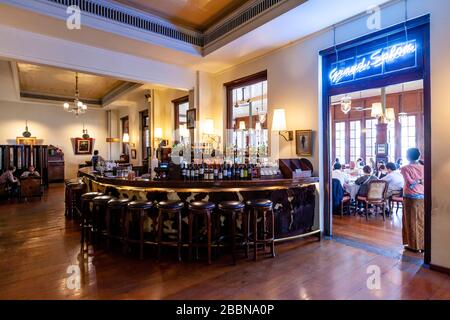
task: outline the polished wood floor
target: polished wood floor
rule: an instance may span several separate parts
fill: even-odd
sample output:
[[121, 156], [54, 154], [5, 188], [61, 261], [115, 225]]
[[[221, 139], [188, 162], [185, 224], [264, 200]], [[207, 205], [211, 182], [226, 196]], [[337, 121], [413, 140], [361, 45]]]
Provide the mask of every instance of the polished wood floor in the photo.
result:
[[[0, 299], [450, 299], [450, 276], [421, 268], [420, 257], [407, 256], [387, 245], [378, 250], [368, 242], [358, 241], [367, 236], [358, 231], [333, 240], [324, 239], [320, 242], [315, 238], [276, 245], [277, 257], [273, 259], [268, 258], [257, 262], [241, 260], [233, 267], [226, 256], [208, 266], [201, 262], [189, 263], [177, 263], [172, 256], [168, 256], [160, 263], [155, 262], [149, 249], [146, 261], [139, 261], [136, 256], [123, 256], [119, 249], [109, 254], [100, 248], [92, 251], [89, 259], [79, 259], [79, 235], [77, 223], [64, 219], [63, 186], [51, 186], [43, 199], [22, 203], [0, 202]], [[345, 218], [335, 224], [335, 229], [350, 233], [348, 226], [376, 234], [379, 227], [364, 223], [356, 218]], [[368, 278], [367, 267], [377, 265], [381, 270], [381, 289], [369, 290], [366, 284]], [[67, 285], [70, 275], [66, 272], [71, 265], [80, 267], [82, 279], [81, 289], [69, 289]], [[385, 235], [372, 244], [390, 244], [398, 238], [395, 231], [391, 238]], [[391, 230], [390, 221], [381, 229]]]

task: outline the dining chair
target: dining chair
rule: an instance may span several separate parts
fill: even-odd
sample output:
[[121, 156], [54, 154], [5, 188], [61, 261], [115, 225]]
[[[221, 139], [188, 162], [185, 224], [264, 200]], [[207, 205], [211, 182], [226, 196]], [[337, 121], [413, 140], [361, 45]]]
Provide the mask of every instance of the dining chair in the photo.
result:
[[358, 195], [357, 200], [365, 204], [365, 210], [366, 220], [368, 220], [369, 208], [369, 204], [376, 208], [381, 206], [383, 215], [383, 221], [385, 221], [386, 200], [386, 196], [388, 187], [388, 182], [380, 180], [370, 181], [369, 184], [367, 196], [363, 197]]

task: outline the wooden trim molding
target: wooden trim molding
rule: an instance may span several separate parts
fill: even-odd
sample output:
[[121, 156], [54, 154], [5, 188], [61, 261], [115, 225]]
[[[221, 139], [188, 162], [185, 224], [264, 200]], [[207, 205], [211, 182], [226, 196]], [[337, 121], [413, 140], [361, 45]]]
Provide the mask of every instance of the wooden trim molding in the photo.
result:
[[183, 103], [189, 102], [189, 95], [188, 95], [186, 96], [185, 96], [172, 100], [172, 102], [174, 105], [174, 128], [175, 132], [178, 128], [179, 130], [179, 105]]
[[431, 270], [450, 275], [450, 268], [445, 267], [441, 266], [433, 265], [435, 264], [430, 264], [429, 266]]

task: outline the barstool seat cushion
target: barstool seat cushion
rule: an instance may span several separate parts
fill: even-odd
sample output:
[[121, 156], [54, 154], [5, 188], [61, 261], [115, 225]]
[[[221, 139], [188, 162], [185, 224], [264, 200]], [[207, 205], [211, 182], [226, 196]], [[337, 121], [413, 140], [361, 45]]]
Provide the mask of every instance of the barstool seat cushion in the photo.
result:
[[188, 208], [194, 210], [212, 210], [215, 208], [215, 204], [211, 202], [203, 201], [195, 201], [190, 203], [189, 202]]
[[81, 189], [86, 185], [83, 183], [74, 182], [72, 183], [66, 184], [66, 188], [75, 189]]
[[255, 200], [250, 200], [246, 202], [246, 205], [250, 207], [264, 208], [272, 206], [272, 201], [271, 201], [267, 199], [253, 199]]
[[159, 209], [174, 210], [179, 210], [184, 208], [184, 202], [175, 200], [173, 201], [160, 201], [157, 206]]
[[133, 201], [128, 203], [128, 208], [131, 209], [149, 209], [153, 207], [153, 203], [148, 201]]
[[114, 197], [106, 195], [100, 195], [102, 196], [98, 196], [92, 199], [94, 203], [94, 204], [103, 205], [107, 204], [110, 200], [115, 199]]
[[245, 204], [239, 201], [224, 201], [219, 204], [219, 209], [222, 210], [239, 210], [244, 208], [245, 206]]
[[95, 192], [87, 192], [89, 193], [85, 193], [81, 196], [82, 200], [91, 200], [96, 197], [104, 195], [103, 193]]
[[113, 208], [120, 208], [124, 207], [128, 205], [130, 201], [129, 199], [113, 199], [108, 201], [108, 207]]
[[64, 181], [65, 185], [74, 184], [78, 184], [80, 180], [76, 178], [74, 179], [67, 179]]

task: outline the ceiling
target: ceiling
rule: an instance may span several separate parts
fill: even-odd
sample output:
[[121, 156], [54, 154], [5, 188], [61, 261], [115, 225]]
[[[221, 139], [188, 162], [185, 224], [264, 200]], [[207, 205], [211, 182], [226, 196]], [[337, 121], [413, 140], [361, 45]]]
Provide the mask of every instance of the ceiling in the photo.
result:
[[[43, 96], [73, 97], [75, 93], [75, 72], [68, 70], [53, 67], [29, 64], [27, 63], [17, 63], [18, 74], [21, 93], [28, 93]], [[80, 98], [87, 100], [102, 100], [106, 95], [124, 85], [126, 81], [84, 73], [79, 73], [79, 86]]]
[[166, 19], [173, 23], [185, 26], [201, 31], [206, 29], [213, 24], [247, 2], [249, 0], [115, 0], [115, 2], [126, 5], [130, 7], [156, 15]]

